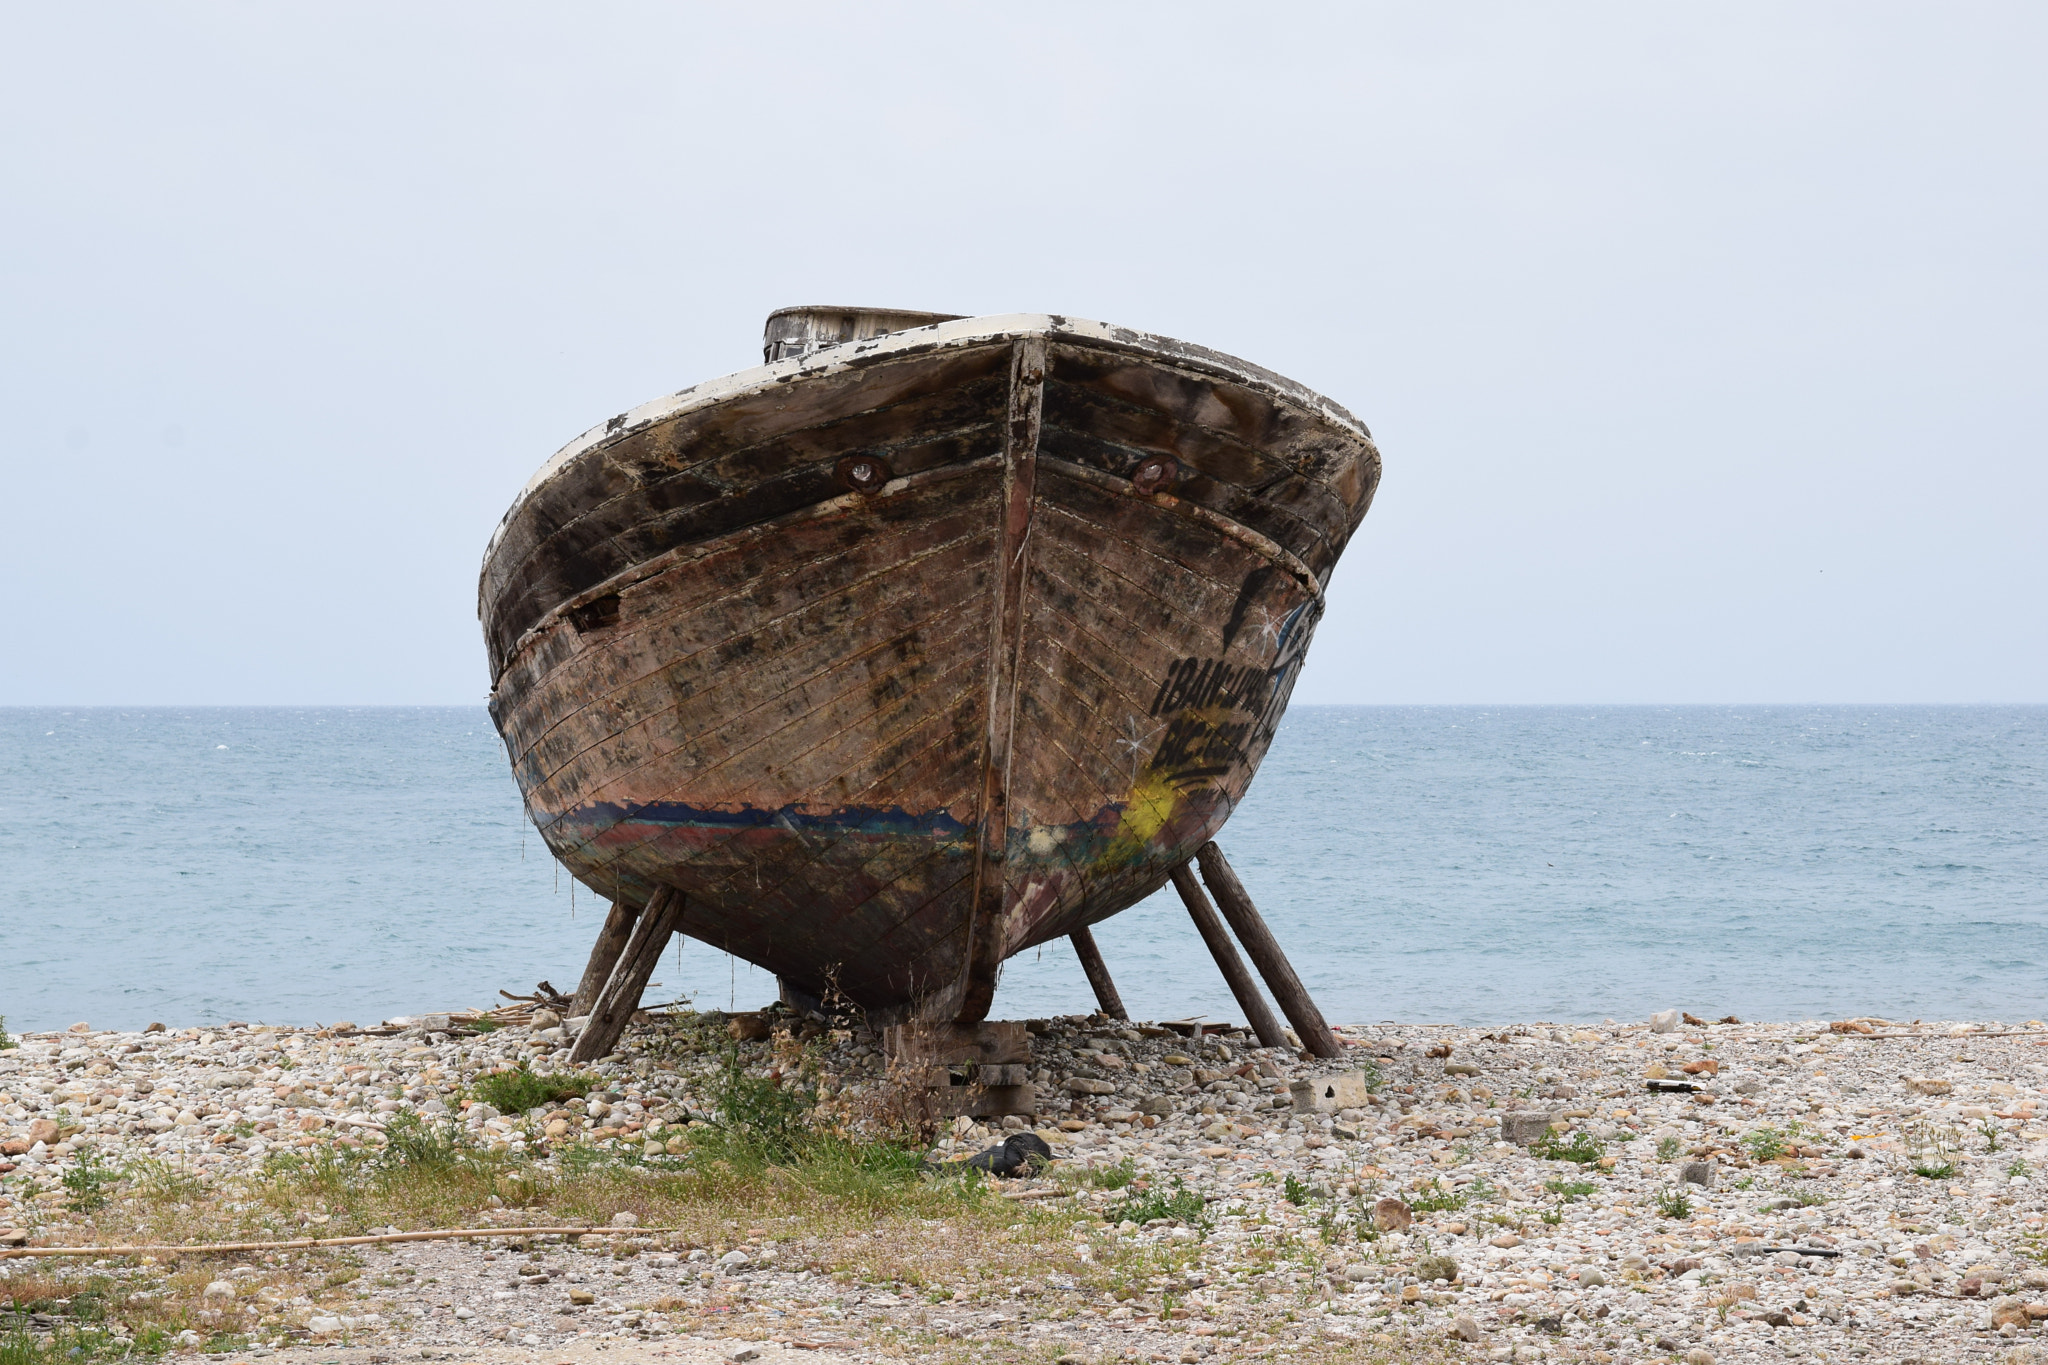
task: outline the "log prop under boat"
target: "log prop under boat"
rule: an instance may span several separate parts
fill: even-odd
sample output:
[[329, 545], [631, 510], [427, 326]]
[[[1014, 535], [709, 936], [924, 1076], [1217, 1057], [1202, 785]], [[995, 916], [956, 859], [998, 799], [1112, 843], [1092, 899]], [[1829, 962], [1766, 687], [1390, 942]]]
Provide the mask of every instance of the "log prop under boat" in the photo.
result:
[[1243, 796], [1282, 716], [1322, 610], [1328, 577], [1374, 495], [1381, 464], [1367, 429], [1341, 407], [1277, 375], [1207, 349], [1118, 327], [1049, 315], [974, 317], [799, 308], [770, 316], [766, 364], [643, 405], [595, 428], [551, 458], [508, 511], [485, 556], [478, 603], [494, 681], [490, 705], [532, 818], [554, 856], [594, 891], [773, 972], [797, 993], [843, 997], [882, 1021], [983, 1019], [1006, 957], [1113, 916], [1158, 889], [1211, 839]]

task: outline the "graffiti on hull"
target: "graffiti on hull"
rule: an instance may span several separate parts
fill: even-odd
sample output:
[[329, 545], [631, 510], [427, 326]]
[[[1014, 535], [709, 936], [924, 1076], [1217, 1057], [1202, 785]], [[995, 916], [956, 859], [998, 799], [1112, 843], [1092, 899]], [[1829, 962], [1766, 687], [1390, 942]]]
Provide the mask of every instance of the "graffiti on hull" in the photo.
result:
[[1306, 601], [1273, 626], [1274, 657], [1270, 665], [1234, 664], [1219, 656], [1187, 655], [1170, 667], [1151, 704], [1149, 716], [1166, 719], [1165, 732], [1147, 764], [1147, 771], [1179, 791], [1213, 782], [1262, 753], [1277, 725], [1306, 654], [1318, 604]]

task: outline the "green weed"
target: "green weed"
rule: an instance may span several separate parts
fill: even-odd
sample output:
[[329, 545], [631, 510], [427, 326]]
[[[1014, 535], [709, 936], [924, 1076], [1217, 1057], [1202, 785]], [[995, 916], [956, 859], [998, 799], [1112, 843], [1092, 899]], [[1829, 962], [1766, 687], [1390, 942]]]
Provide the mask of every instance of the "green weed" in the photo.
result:
[[1144, 1191], [1132, 1190], [1122, 1199], [1106, 1207], [1102, 1215], [1105, 1221], [1113, 1224], [1130, 1221], [1143, 1225], [1154, 1219], [1166, 1219], [1196, 1225], [1202, 1224], [1206, 1201], [1199, 1192], [1186, 1189], [1182, 1180], [1176, 1177], [1170, 1190], [1154, 1187]]
[[1285, 1178], [1283, 1186], [1283, 1196], [1289, 1203], [1299, 1206], [1307, 1204], [1315, 1198], [1315, 1193], [1311, 1187], [1290, 1173]]
[[1433, 1177], [1426, 1187], [1415, 1192], [1408, 1201], [1412, 1210], [1419, 1213], [1462, 1210], [1467, 1206], [1470, 1195], [1445, 1188]]
[[1679, 1140], [1675, 1137], [1667, 1136], [1659, 1140], [1656, 1149], [1656, 1154], [1659, 1160], [1667, 1162], [1674, 1160], [1679, 1156], [1682, 1149]]
[[1918, 1124], [1908, 1128], [1905, 1135], [1913, 1173], [1926, 1179], [1939, 1180], [1952, 1178], [1959, 1172], [1955, 1157], [1960, 1141], [1960, 1131], [1949, 1124]]
[[1996, 1152], [2002, 1149], [1999, 1140], [1999, 1131], [1994, 1122], [1988, 1118], [1979, 1122], [1978, 1131], [1987, 1143], [1987, 1152]]
[[2021, 1178], [2026, 1176], [2028, 1171], [2027, 1163], [2024, 1158], [2016, 1157], [2006, 1167], [2008, 1176], [2012, 1178]]
[[1530, 1146], [1531, 1154], [1542, 1159], [1567, 1161], [1582, 1165], [1596, 1163], [1605, 1156], [1605, 1144], [1590, 1133], [1583, 1130], [1572, 1134], [1568, 1142], [1563, 1140], [1553, 1131], [1547, 1131]]
[[1785, 1154], [1786, 1148], [1786, 1135], [1774, 1127], [1766, 1126], [1755, 1129], [1740, 1138], [1740, 1144], [1756, 1162], [1767, 1162]]
[[1598, 1186], [1590, 1182], [1551, 1180], [1544, 1183], [1544, 1190], [1557, 1196], [1564, 1202], [1569, 1203], [1597, 1192]]
[[0, 1050], [14, 1049], [18, 1046], [16, 1042], [8, 1033], [5, 1028], [5, 1016], [0, 1016]]
[[749, 1075], [735, 1045], [727, 1047], [722, 1069], [709, 1088], [718, 1118], [713, 1137], [698, 1140], [698, 1144], [737, 1164], [777, 1164], [793, 1160], [817, 1137], [809, 1116], [817, 1101], [815, 1087], [800, 1082], [789, 1084]]
[[1672, 1189], [1660, 1193], [1656, 1196], [1655, 1203], [1660, 1216], [1671, 1219], [1686, 1219], [1692, 1214], [1692, 1205], [1689, 1198], [1682, 1190]]
[[558, 1074], [545, 1076], [534, 1073], [526, 1061], [521, 1061], [516, 1067], [478, 1077], [471, 1087], [472, 1097], [508, 1115], [522, 1114], [534, 1109], [585, 1096], [596, 1083], [596, 1077], [582, 1074]]
[[475, 1155], [475, 1149], [462, 1128], [452, 1119], [438, 1125], [427, 1122], [415, 1114], [401, 1110], [392, 1114], [385, 1126], [386, 1142], [372, 1160], [374, 1168], [385, 1172], [405, 1167], [420, 1172], [444, 1172], [462, 1164]]
[[62, 1184], [69, 1193], [71, 1208], [89, 1213], [104, 1207], [109, 1199], [108, 1188], [120, 1180], [120, 1172], [107, 1166], [96, 1151], [88, 1148], [75, 1155], [73, 1166], [62, 1175]]
[[0, 1365], [73, 1365], [98, 1355], [114, 1353], [114, 1344], [104, 1331], [96, 1329], [60, 1329], [46, 1341], [37, 1337], [29, 1328], [29, 1320], [25, 1314], [17, 1314], [6, 1328], [0, 1331]]

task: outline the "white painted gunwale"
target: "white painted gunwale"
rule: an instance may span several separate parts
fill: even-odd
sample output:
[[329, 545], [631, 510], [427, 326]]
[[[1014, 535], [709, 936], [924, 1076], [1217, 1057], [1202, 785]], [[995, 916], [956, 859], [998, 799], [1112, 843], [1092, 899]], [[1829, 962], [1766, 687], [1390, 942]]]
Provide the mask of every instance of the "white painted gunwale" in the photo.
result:
[[794, 382], [798, 378], [833, 374], [897, 355], [1006, 342], [1027, 336], [1042, 336], [1051, 341], [1070, 341], [1144, 353], [1172, 366], [1198, 369], [1297, 406], [1370, 442], [1370, 431], [1343, 406], [1289, 379], [1238, 358], [1200, 346], [1115, 325], [1057, 315], [1021, 313], [964, 318], [826, 347], [814, 352], [746, 369], [657, 398], [590, 428], [551, 456], [520, 491], [494, 532], [484, 555], [479, 584], [479, 614], [482, 610], [483, 575], [509, 527], [528, 500], [576, 461], [649, 427], [690, 412]]

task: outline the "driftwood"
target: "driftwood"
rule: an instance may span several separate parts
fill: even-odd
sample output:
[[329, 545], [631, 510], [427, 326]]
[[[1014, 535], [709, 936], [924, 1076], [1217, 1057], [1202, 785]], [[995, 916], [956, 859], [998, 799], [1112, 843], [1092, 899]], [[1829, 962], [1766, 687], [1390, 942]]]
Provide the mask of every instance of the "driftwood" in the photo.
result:
[[1261, 1045], [1267, 1047], [1281, 1047], [1287, 1044], [1281, 1026], [1262, 996], [1196, 877], [1191, 864], [1184, 864], [1172, 874], [1173, 883]]
[[206, 1255], [260, 1251], [289, 1250], [487, 1237], [558, 1235], [572, 1236], [665, 1233], [681, 1230], [670, 1228], [635, 1228], [592, 1227], [527, 1227], [435, 1230], [320, 1239], [184, 1245], [170, 1244], [146, 1244], [105, 1246], [0, 1248], [0, 1260], [19, 1258], [158, 1255]]
[[497, 992], [504, 999], [529, 1005], [535, 1007], [544, 1007], [558, 1009], [569, 1003], [569, 997], [562, 994], [550, 982], [543, 980], [537, 984], [534, 993], [527, 995], [517, 995], [501, 989]]
[[641, 909], [621, 898], [613, 903], [594, 946], [566, 1017], [576, 1017], [590, 1014], [626, 946]]
[[1341, 1055], [1342, 1048], [1219, 848], [1213, 841], [1203, 844], [1197, 856], [1205, 883], [1303, 1044], [1312, 1055], [1325, 1059]]
[[1069, 936], [1102, 1012], [1113, 1019], [1127, 1021], [1129, 1017], [1090, 930], [1083, 926]]
[[591, 1062], [609, 1053], [623, 1034], [666, 945], [681, 926], [684, 904], [682, 894], [664, 886], [655, 892], [636, 921], [619, 960], [593, 1006], [588, 1019], [571, 1052], [572, 1063]]
[[2030, 1036], [2042, 1038], [2044, 1045], [2048, 1045], [2048, 1034], [2038, 1029], [1987, 1031], [1958, 1035], [1927, 1033], [1880, 1033], [1864, 1034], [1854, 1031], [1830, 1035], [1831, 1039], [1866, 1039], [1874, 1041], [1897, 1040], [1968, 1042], [1975, 1039], [2005, 1037], [2019, 1037]]

